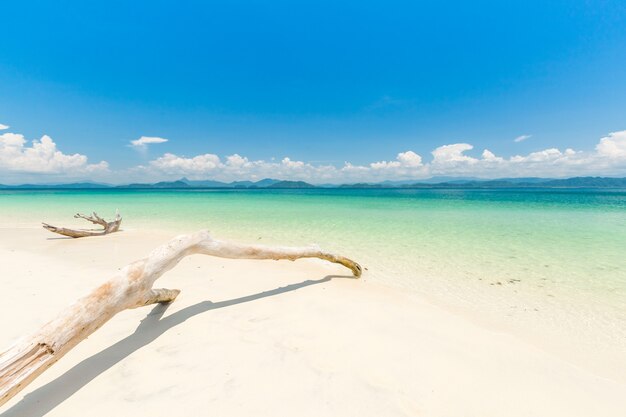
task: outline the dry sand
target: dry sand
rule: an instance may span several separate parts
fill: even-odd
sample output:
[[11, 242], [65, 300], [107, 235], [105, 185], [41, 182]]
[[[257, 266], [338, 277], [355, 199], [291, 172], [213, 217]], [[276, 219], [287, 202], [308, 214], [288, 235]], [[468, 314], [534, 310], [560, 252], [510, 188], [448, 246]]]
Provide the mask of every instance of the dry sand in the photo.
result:
[[[0, 409], [2, 417], [196, 416], [481, 416], [626, 416], [626, 383], [604, 378], [585, 368], [585, 363], [570, 363], [509, 334], [497, 332], [426, 302], [418, 296], [368, 282], [366, 270], [362, 280], [350, 279], [348, 270], [316, 260], [284, 261], [245, 261], [196, 256], [188, 258], [158, 282], [158, 286], [183, 290], [177, 300], [169, 306], [153, 306], [122, 312]], [[49, 320], [65, 306], [113, 274], [116, 269], [147, 254], [152, 249], [173, 236], [161, 232], [130, 230], [104, 237], [73, 240], [56, 238], [41, 228], [0, 228], [0, 284], [4, 295], [0, 310], [0, 349]]]

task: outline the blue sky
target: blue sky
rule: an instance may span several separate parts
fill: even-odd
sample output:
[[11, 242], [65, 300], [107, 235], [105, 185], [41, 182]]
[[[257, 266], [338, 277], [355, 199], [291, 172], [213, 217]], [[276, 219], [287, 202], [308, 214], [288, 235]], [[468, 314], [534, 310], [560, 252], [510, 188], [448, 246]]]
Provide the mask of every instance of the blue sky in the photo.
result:
[[[432, 175], [523, 176], [533, 172], [553, 176], [571, 175], [584, 165], [582, 172], [626, 176], [626, 140], [621, 137], [626, 125], [626, 4], [622, 1], [569, 1], [319, 2], [250, 1], [208, 2], [139, 1], [133, 2], [4, 2], [0, 18], [0, 124], [7, 126], [0, 135], [11, 134], [12, 150], [0, 155], [0, 182], [80, 178], [122, 182], [127, 178], [152, 180], [182, 176], [231, 179], [261, 176], [271, 172], [312, 180], [325, 173], [328, 180], [419, 178]], [[164, 138], [167, 142], [128, 146], [142, 136]], [[44, 134], [52, 138], [48, 145], [26, 153]], [[228, 157], [235, 154], [248, 159], [227, 168]], [[473, 145], [449, 148], [437, 158], [431, 153], [444, 145]], [[404, 164], [401, 155], [409, 151], [421, 158]], [[54, 152], [88, 159], [55, 160]], [[485, 163], [484, 149], [503, 161]], [[604, 153], [597, 151], [603, 137], [609, 141]], [[542, 162], [532, 155], [551, 150]], [[301, 162], [300, 171], [287, 162]], [[103, 160], [106, 165], [87, 169]], [[364, 169], [343, 170], [348, 165]], [[529, 160], [512, 161], [516, 155]], [[566, 156], [567, 148], [577, 153]]]

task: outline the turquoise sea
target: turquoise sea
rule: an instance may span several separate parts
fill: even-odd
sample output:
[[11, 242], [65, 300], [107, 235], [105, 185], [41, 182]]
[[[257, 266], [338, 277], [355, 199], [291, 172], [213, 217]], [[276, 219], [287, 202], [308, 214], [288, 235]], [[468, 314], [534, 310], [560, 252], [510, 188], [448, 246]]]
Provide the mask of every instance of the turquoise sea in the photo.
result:
[[436, 303], [467, 312], [482, 314], [533, 333], [538, 323], [552, 335], [584, 335], [586, 343], [621, 346], [626, 342], [626, 190], [546, 190], [524, 189], [473, 190], [343, 189], [292, 190], [84, 190], [0, 191], [0, 215], [4, 226], [37, 227], [41, 221], [57, 224], [80, 224], [70, 217], [74, 213], [95, 211], [110, 218], [118, 207], [124, 218], [123, 227], [129, 229], [153, 228], [169, 230], [174, 234], [207, 228], [217, 237], [259, 243], [301, 244], [317, 243], [324, 248], [352, 257], [367, 268], [365, 279], [419, 293]]

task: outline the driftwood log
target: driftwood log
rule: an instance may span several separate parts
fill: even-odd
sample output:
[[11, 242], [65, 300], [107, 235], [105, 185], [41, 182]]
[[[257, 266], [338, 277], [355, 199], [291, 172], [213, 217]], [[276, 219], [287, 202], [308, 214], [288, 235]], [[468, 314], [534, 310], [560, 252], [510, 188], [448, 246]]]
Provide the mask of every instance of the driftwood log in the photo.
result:
[[257, 245], [247, 245], [213, 239], [206, 230], [194, 234], [179, 236], [162, 246], [152, 251], [147, 257], [126, 266], [110, 279], [85, 296], [66, 308], [60, 315], [32, 334], [18, 341], [11, 347], [0, 354], [0, 406], [9, 400], [74, 347], [118, 313], [126, 309], [131, 309], [155, 303], [165, 303], [173, 301], [181, 291], [174, 289], [153, 289], [153, 283], [185, 257], [194, 254], [201, 254], [227, 258], [289, 260], [295, 260], [301, 258], [317, 258], [340, 264], [350, 269], [355, 277], [359, 277], [362, 271], [360, 265], [347, 258], [323, 251], [318, 246], [300, 247], [273, 247]]
[[82, 218], [94, 224], [102, 226], [103, 230], [82, 230], [58, 227], [43, 223], [43, 227], [48, 230], [55, 233], [74, 238], [106, 235], [118, 231], [122, 220], [120, 214], [116, 210], [116, 216], [113, 222], [107, 222], [104, 218], [99, 217], [94, 211], [91, 216], [86, 216], [82, 214], [78, 213], [73, 218]]

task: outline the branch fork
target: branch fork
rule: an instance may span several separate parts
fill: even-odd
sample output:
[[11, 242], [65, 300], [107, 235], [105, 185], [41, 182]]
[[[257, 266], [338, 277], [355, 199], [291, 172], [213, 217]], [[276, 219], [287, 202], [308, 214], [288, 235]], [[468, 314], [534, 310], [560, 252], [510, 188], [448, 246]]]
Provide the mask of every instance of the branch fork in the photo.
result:
[[93, 230], [73, 229], [53, 226], [46, 223], [42, 223], [44, 228], [52, 232], [74, 238], [97, 236], [105, 235], [119, 231], [119, 228], [121, 224], [122, 218], [116, 209], [116, 215], [114, 221], [109, 222], [97, 215], [94, 211], [90, 217], [79, 213], [75, 214], [73, 218], [81, 218], [96, 225], [102, 226], [104, 230], [97, 231]]

